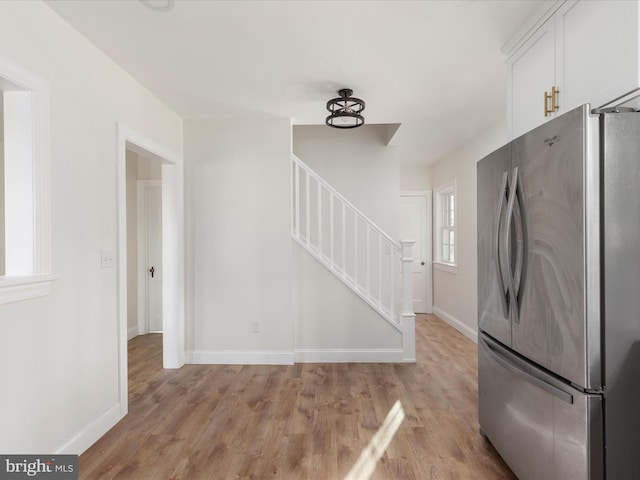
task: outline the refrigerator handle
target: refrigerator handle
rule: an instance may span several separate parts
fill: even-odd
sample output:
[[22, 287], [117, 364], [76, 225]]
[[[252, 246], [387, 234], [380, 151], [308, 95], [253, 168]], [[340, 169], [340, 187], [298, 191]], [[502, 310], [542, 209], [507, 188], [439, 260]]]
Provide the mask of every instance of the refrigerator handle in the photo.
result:
[[573, 395], [553, 385], [552, 385], [524, 370], [518, 365], [510, 360], [506, 355], [502, 353], [502, 349], [492, 342], [488, 341], [484, 338], [480, 338], [480, 341], [484, 343], [494, 360], [496, 361], [506, 369], [528, 382], [549, 393], [555, 397], [569, 404], [573, 404]]
[[509, 298], [508, 290], [505, 286], [505, 282], [502, 274], [500, 250], [499, 244], [501, 220], [505, 202], [504, 201], [507, 190], [508, 173], [506, 170], [503, 174], [503, 178], [501, 183], [500, 194], [495, 227], [494, 245], [495, 263], [497, 271], [497, 275], [500, 291], [500, 295], [504, 318], [508, 318]]
[[522, 245], [519, 253], [521, 256], [519, 280], [517, 287], [517, 293], [518, 319], [519, 321], [520, 308], [524, 291], [524, 286], [527, 276], [528, 244], [528, 227], [527, 210], [519, 173], [517, 175], [517, 179], [514, 187], [516, 191], [519, 208], [522, 237]]
[[519, 304], [519, 300], [515, 286], [514, 272], [512, 271], [511, 260], [511, 246], [510, 242], [511, 230], [511, 223], [514, 213], [515, 201], [517, 196], [518, 184], [518, 167], [514, 167], [513, 172], [511, 187], [509, 194], [507, 209], [507, 215], [505, 229], [505, 252], [507, 273], [508, 289], [515, 323], [519, 325], [520, 321], [519, 315], [520, 313]]

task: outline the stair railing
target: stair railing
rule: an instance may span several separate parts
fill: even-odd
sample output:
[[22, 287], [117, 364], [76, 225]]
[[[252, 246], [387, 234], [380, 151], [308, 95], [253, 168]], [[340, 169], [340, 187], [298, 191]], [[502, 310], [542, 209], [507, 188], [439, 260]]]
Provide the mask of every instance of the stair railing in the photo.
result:
[[394, 240], [296, 156], [291, 155], [292, 213], [291, 224], [292, 238], [356, 293], [395, 328], [404, 333], [413, 326], [411, 271], [411, 247], [414, 242], [409, 240], [400, 242]]

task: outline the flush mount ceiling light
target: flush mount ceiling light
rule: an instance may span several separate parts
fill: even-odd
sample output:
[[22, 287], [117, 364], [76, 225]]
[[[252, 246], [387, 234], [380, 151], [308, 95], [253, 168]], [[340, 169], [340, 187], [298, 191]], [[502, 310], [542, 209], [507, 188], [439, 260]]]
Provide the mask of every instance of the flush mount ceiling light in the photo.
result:
[[138, 0], [141, 4], [150, 9], [156, 11], [161, 12], [168, 11], [174, 8], [174, 0]]
[[326, 107], [330, 114], [326, 119], [326, 125], [337, 128], [354, 128], [365, 124], [365, 119], [361, 114], [365, 107], [365, 102], [360, 99], [352, 97], [353, 91], [346, 88], [338, 91], [339, 97], [328, 101]]

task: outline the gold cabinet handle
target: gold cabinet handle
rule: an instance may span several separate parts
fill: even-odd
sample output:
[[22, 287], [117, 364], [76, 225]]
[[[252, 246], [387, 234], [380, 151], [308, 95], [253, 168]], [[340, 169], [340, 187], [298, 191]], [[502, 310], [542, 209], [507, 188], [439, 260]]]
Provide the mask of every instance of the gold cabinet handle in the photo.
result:
[[551, 103], [552, 101], [551, 107], [553, 113], [559, 109], [559, 104], [558, 106], [557, 101], [559, 90], [554, 86], [552, 86], [551, 97]]
[[552, 114], [553, 110], [548, 108], [549, 102], [550, 98], [551, 100], [551, 96], [546, 90], [544, 93], [544, 116], [547, 117], [551, 112]]
[[[559, 106], [557, 103], [557, 96], [560, 90], [553, 86], [552, 85], [551, 93], [544, 91], [544, 116], [546, 117], [558, 110], [559, 110]], [[550, 108], [548, 107], [550, 99], [551, 103]]]

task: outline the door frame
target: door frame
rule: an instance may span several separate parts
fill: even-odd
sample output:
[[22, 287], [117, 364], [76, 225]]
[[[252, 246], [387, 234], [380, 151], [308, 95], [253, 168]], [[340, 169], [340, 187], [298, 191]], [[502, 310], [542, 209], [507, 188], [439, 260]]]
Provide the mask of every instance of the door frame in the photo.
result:
[[149, 279], [147, 273], [147, 251], [148, 247], [147, 238], [147, 226], [146, 191], [147, 187], [157, 187], [162, 188], [162, 181], [150, 179], [137, 179], [136, 183], [137, 187], [137, 234], [138, 264], [137, 269], [138, 287], [137, 291], [138, 295], [138, 330], [141, 335], [150, 333], [148, 313]]
[[425, 229], [426, 229], [423, 248], [426, 256], [426, 286], [427, 290], [426, 295], [426, 314], [433, 314], [433, 261], [432, 263], [433, 253], [433, 194], [433, 190], [400, 190], [400, 197], [424, 197], [426, 202], [426, 212], [428, 216], [425, 222]]
[[185, 364], [184, 265], [184, 223], [183, 160], [182, 156], [164, 147], [153, 140], [123, 124], [118, 122], [116, 126], [117, 224], [117, 279], [118, 301], [118, 372], [120, 411], [123, 418], [128, 412], [128, 369], [127, 346], [127, 237], [126, 214], [126, 149], [130, 150], [160, 164], [162, 173], [162, 230], [163, 242], [162, 253], [164, 273], [163, 282], [163, 368], [179, 368]]

